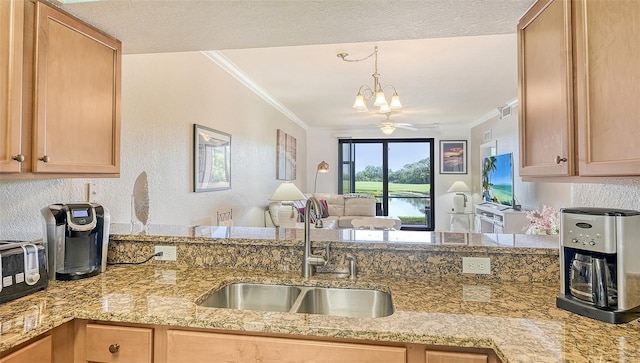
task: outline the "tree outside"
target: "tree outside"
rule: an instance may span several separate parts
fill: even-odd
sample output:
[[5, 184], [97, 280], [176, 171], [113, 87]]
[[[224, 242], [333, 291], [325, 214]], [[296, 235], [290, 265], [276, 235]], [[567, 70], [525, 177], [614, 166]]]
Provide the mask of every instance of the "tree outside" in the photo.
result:
[[[429, 184], [431, 172], [430, 167], [430, 159], [426, 158], [415, 162], [404, 165], [399, 171], [388, 170], [389, 181], [388, 186], [390, 199], [394, 198], [401, 199], [403, 203], [410, 204], [419, 211], [425, 213], [425, 207], [430, 208], [430, 193], [431, 185]], [[371, 194], [379, 197], [382, 195], [383, 179], [383, 167], [368, 165], [363, 169], [355, 174], [356, 192]], [[426, 224], [425, 214], [420, 215], [395, 216], [402, 220], [404, 224]]]

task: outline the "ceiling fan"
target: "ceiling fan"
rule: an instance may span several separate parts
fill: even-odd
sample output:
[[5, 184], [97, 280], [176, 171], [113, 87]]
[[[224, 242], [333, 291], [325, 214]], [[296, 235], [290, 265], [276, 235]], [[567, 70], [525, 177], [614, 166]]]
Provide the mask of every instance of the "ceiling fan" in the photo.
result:
[[386, 135], [391, 135], [397, 128], [401, 128], [413, 131], [419, 130], [411, 124], [407, 123], [397, 123], [390, 119], [390, 115], [388, 112], [384, 121], [379, 124], [373, 126], [379, 127], [382, 132]]

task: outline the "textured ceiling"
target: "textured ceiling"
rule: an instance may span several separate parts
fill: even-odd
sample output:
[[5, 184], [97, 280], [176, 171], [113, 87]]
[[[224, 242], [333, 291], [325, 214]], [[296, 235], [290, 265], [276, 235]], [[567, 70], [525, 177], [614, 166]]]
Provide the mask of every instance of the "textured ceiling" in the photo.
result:
[[[395, 121], [417, 125], [440, 124], [467, 124], [517, 96], [516, 38], [515, 34], [485, 36], [328, 45], [265, 48], [221, 51], [225, 56], [253, 80], [264, 88], [308, 125], [338, 129], [368, 128], [383, 121], [385, 116], [374, 112], [374, 107], [369, 107], [371, 112], [364, 114], [356, 112], [351, 108], [360, 85], [373, 86], [374, 63], [373, 58], [357, 63], [344, 62], [335, 55], [340, 52], [348, 52], [351, 58], [361, 58], [371, 53], [375, 45], [379, 46], [378, 69], [382, 86], [393, 85], [397, 90], [404, 108], [390, 117]], [[387, 96], [392, 94], [390, 89]]]
[[401, 113], [391, 116], [397, 121], [423, 125], [435, 123], [448, 124], [462, 124], [474, 121], [493, 109], [516, 97], [516, 43], [515, 32], [517, 21], [535, 0], [468, 0], [370, 1], [192, 1], [107, 0], [64, 4], [63, 9], [122, 40], [124, 53], [141, 53], [218, 50], [244, 73], [309, 126], [351, 129], [381, 122], [385, 116], [355, 114], [351, 107], [357, 88], [363, 84], [372, 85], [373, 62], [345, 63], [335, 56], [339, 52], [348, 52], [355, 58], [370, 54], [375, 44], [379, 46], [379, 71], [383, 84], [393, 84], [397, 88], [405, 107]]

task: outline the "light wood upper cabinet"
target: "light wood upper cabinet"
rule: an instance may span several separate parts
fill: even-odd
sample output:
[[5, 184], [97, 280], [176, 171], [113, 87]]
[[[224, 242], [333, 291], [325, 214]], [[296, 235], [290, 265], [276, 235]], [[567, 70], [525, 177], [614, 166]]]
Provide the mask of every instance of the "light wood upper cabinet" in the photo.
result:
[[569, 2], [561, 0], [544, 0], [538, 2], [523, 16], [518, 25], [518, 81], [520, 149], [520, 176], [561, 176], [574, 175], [574, 138], [572, 94], [571, 11]]
[[636, 0], [604, 1], [590, 0], [540, 0], [523, 16], [518, 25], [519, 103], [521, 176], [640, 176], [640, 120], [640, 66], [640, 3]]
[[52, 336], [47, 336], [30, 344], [3, 358], [0, 358], [0, 363], [52, 363]]
[[0, 79], [0, 172], [11, 172], [16, 173], [20, 171], [22, 158], [24, 157], [21, 147], [22, 69], [23, 57], [23, 34], [24, 2], [20, 0], [0, 1], [0, 70], [1, 74]]
[[39, 173], [119, 173], [120, 165], [120, 103], [121, 47], [120, 42], [44, 3], [36, 2], [35, 45], [35, 74], [32, 171]]
[[584, 176], [611, 176], [640, 175], [640, 0], [594, 1], [578, 0], [573, 2], [573, 9], [575, 21], [575, 97], [579, 152], [579, 175]]

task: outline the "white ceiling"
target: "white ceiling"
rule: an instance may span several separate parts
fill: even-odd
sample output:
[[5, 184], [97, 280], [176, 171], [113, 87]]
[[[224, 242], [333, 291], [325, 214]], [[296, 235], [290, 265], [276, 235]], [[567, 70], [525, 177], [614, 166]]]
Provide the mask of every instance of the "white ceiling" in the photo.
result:
[[64, 9], [122, 40], [124, 53], [141, 53], [218, 50], [213, 55], [224, 60], [293, 114], [291, 118], [305, 126], [347, 130], [367, 128], [384, 120], [384, 115], [356, 113], [351, 107], [358, 89], [363, 83], [373, 88], [373, 59], [357, 63], [344, 62], [335, 54], [346, 51], [353, 58], [361, 58], [371, 53], [375, 45], [379, 46], [378, 68], [382, 85], [395, 85], [405, 108], [390, 118], [423, 127], [436, 123], [453, 125], [468, 124], [480, 119], [516, 97], [517, 91], [516, 39], [515, 32], [517, 21], [535, 0], [450, 0], [388, 1], [384, 0], [338, 1], [287, 0], [283, 1], [106, 0], [62, 5]]

